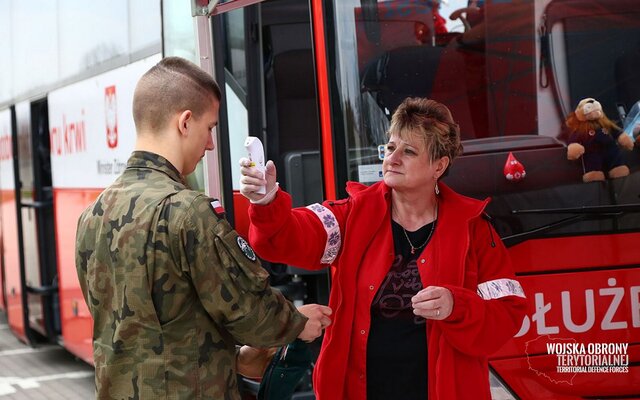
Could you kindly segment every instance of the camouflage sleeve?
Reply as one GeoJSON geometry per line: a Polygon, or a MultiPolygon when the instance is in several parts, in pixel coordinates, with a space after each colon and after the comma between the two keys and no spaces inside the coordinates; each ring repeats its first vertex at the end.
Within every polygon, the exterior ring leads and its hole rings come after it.
{"type": "Polygon", "coordinates": [[[214,320],[224,326],[233,337],[240,343],[261,347],[275,346],[289,343],[297,337],[304,327],[306,319],[283,295],[270,287],[268,272],[262,268],[258,259],[248,243],[231,228],[227,221],[216,216],[206,196],[199,196],[195,200],[186,215],[180,231],[186,271],[191,276],[194,286],[203,305],[214,320]]]}
{"type": "Polygon", "coordinates": [[[81,215],[78,220],[76,232],[75,255],[75,261],[77,274],[82,293],[86,304],[90,305],[89,296],[89,291],[87,285],[87,264],[92,252],[91,250],[86,248],[85,242],[87,238],[85,232],[87,223],[85,214],[87,213],[86,209],[81,215]]]}

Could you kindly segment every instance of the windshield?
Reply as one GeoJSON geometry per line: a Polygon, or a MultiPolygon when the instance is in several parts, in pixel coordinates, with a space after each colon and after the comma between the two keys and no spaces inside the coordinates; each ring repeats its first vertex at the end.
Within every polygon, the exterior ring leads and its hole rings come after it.
{"type": "Polygon", "coordinates": [[[382,179],[379,146],[385,143],[390,116],[401,101],[408,96],[430,97],[447,105],[460,126],[465,153],[455,161],[445,181],[459,192],[478,198],[494,197],[489,209],[501,236],[508,236],[542,228],[539,235],[552,235],[637,230],[640,225],[640,215],[633,209],[618,215],[593,213],[560,223],[572,215],[548,213],[527,214],[521,210],[589,207],[639,203],[638,151],[621,150],[624,163],[630,167],[630,175],[624,178],[588,184],[583,183],[584,165],[579,161],[567,161],[567,143],[570,134],[563,121],[582,98],[593,97],[599,100],[606,115],[621,126],[623,117],[640,98],[639,75],[635,72],[640,58],[640,3],[628,0],[501,1],[453,0],[409,0],[387,1],[365,0],[334,0],[330,14],[336,29],[330,34],[329,59],[335,72],[333,85],[339,98],[334,109],[334,126],[338,143],[339,188],[348,180],[371,183],[382,179]],[[506,180],[503,169],[510,153],[526,169],[526,177],[519,182],[506,180]]]}

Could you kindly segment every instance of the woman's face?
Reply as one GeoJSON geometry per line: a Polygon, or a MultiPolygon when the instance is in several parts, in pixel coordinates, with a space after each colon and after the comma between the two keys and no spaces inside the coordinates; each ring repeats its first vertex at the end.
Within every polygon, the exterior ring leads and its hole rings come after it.
{"type": "Polygon", "coordinates": [[[386,146],[385,154],[383,164],[383,178],[386,185],[397,190],[408,190],[422,188],[436,184],[434,178],[437,168],[438,162],[431,162],[424,140],[418,137],[411,136],[405,141],[395,134],[392,134],[386,146]]]}

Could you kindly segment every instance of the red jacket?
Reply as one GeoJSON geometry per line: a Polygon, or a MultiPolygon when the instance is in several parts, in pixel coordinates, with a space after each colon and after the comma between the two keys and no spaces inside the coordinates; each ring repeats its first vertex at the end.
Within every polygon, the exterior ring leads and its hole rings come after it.
{"type": "MultiPolygon", "coordinates": [[[[366,353],[371,303],[392,263],[394,252],[390,218],[391,190],[381,181],[369,187],[356,183],[349,183],[347,187],[350,198],[291,210],[291,197],[280,190],[273,202],[266,206],[251,205],[249,212],[250,222],[249,238],[257,253],[265,259],[312,269],[324,268],[330,262],[335,267],[329,303],[333,311],[333,323],[326,331],[314,373],[314,385],[318,400],[366,400],[366,353]],[[338,241],[339,252],[329,244],[338,241]]],[[[454,305],[452,314],[443,321],[427,320],[428,350],[428,387],[430,400],[455,399],[490,399],[487,356],[495,352],[518,331],[525,313],[526,303],[520,284],[515,280],[507,251],[490,224],[481,216],[487,203],[462,196],[441,184],[438,223],[430,242],[419,257],[418,264],[423,286],[444,286],[453,293],[454,305]]]]}

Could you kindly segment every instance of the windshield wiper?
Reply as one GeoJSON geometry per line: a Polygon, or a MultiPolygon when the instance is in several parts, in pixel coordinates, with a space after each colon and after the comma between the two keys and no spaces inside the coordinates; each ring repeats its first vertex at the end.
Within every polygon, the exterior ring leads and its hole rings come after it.
{"type": "Polygon", "coordinates": [[[608,216],[618,216],[625,213],[629,213],[640,212],[640,204],[625,204],[623,205],[610,205],[588,206],[564,208],[536,209],[512,210],[512,214],[536,214],[540,215],[547,214],[578,214],[573,216],[523,232],[503,237],[502,240],[505,246],[509,247],[540,235],[541,234],[556,228],[572,224],[587,219],[600,218],[608,216]]]}
{"type": "Polygon", "coordinates": [[[632,212],[640,212],[640,204],[624,204],[622,205],[609,205],[587,206],[563,208],[538,209],[520,210],[512,210],[512,214],[587,214],[604,215],[613,214],[613,215],[632,212]]]}

